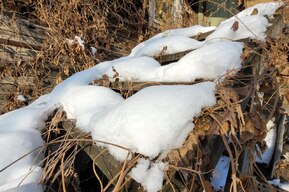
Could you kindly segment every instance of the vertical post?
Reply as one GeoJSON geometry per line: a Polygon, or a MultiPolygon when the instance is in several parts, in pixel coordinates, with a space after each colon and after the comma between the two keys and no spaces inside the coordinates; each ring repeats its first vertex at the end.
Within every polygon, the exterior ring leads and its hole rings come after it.
{"type": "Polygon", "coordinates": [[[155,4],[155,0],[149,0],[149,25],[152,26],[154,22],[155,18],[155,11],[156,7],[155,4]]]}
{"type": "Polygon", "coordinates": [[[174,0],[173,11],[174,24],[179,27],[181,27],[183,22],[183,16],[182,18],[183,9],[184,5],[183,7],[183,0],[174,0]]]}

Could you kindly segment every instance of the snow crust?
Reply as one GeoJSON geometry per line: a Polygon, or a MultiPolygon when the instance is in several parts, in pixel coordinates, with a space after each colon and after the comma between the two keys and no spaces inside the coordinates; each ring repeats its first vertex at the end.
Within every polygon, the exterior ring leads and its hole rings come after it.
{"type": "Polygon", "coordinates": [[[278,2],[270,2],[257,4],[244,10],[236,15],[222,22],[214,32],[206,38],[206,41],[212,42],[210,41],[227,40],[239,40],[247,38],[256,39],[264,42],[266,37],[265,33],[267,28],[270,24],[265,16],[268,16],[271,20],[274,14],[277,9],[281,7],[284,3],[280,1],[278,2]],[[232,27],[235,22],[238,22],[238,29],[234,31],[232,27]],[[255,8],[258,14],[255,15],[251,15],[255,8]]]}
{"type": "MultiPolygon", "coordinates": [[[[41,146],[43,143],[39,132],[34,130],[35,131],[16,131],[7,133],[0,133],[0,144],[1,156],[6,158],[1,158],[0,160],[1,170],[3,165],[8,165],[24,155],[35,149],[35,146],[41,146]]],[[[23,175],[28,174],[31,166],[31,164],[37,166],[38,162],[36,158],[38,151],[35,152],[35,153],[24,158],[18,161],[0,173],[0,186],[5,183],[9,181],[17,179],[19,175],[23,175]]]]}

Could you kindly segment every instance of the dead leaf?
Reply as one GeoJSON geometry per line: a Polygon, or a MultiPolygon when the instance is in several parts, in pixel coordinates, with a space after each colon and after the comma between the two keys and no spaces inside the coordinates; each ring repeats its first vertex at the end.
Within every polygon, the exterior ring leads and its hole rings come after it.
{"type": "Polygon", "coordinates": [[[287,102],[288,104],[289,102],[289,90],[285,90],[283,93],[283,95],[284,95],[287,102]]]}
{"type": "Polygon", "coordinates": [[[55,81],[56,85],[61,83],[63,81],[61,76],[59,75],[57,76],[55,81]]]}
{"type": "Polygon", "coordinates": [[[142,42],[144,40],[144,36],[142,34],[138,36],[138,42],[142,42]]]}
{"type": "Polygon", "coordinates": [[[241,106],[239,103],[236,107],[236,110],[237,116],[242,126],[243,125],[245,124],[244,115],[242,111],[241,106]]]}
{"type": "Polygon", "coordinates": [[[233,31],[237,31],[239,27],[239,22],[237,21],[235,21],[232,26],[231,29],[233,29],[233,31]]]}
{"type": "Polygon", "coordinates": [[[226,104],[235,103],[239,101],[239,98],[237,92],[233,89],[225,87],[220,87],[219,89],[218,87],[217,93],[226,104]]]}
{"type": "Polygon", "coordinates": [[[240,132],[240,141],[243,143],[245,143],[251,140],[262,141],[265,137],[267,133],[267,130],[265,121],[263,117],[257,112],[256,112],[254,113],[253,113],[248,116],[247,117],[245,121],[245,126],[241,127],[240,132]]]}
{"type": "Polygon", "coordinates": [[[272,95],[272,90],[273,92],[276,87],[275,83],[274,82],[271,78],[264,78],[264,79],[261,85],[260,86],[259,92],[262,92],[266,94],[267,93],[271,93],[272,95]]]}
{"type": "Polygon", "coordinates": [[[281,75],[285,76],[289,76],[289,67],[283,67],[285,68],[281,71],[281,75]]]}
{"type": "Polygon", "coordinates": [[[258,13],[258,9],[256,8],[254,8],[251,14],[252,15],[257,15],[258,13]]]}
{"type": "Polygon", "coordinates": [[[275,171],[274,175],[278,178],[280,178],[288,182],[289,180],[289,170],[288,172],[289,167],[289,163],[288,161],[284,159],[284,160],[279,161],[276,165],[274,171],[275,169],[275,171]]]}
{"type": "Polygon", "coordinates": [[[250,85],[245,85],[247,86],[239,87],[235,89],[238,94],[239,95],[243,97],[245,97],[249,96],[250,92],[251,92],[250,89],[251,89],[250,85]]]}
{"type": "Polygon", "coordinates": [[[178,163],[182,162],[185,166],[190,165],[195,157],[195,154],[192,155],[191,153],[197,153],[197,149],[198,143],[199,142],[197,136],[192,132],[191,132],[183,145],[183,146],[177,149],[172,150],[168,155],[168,157],[170,160],[170,162],[172,162],[179,166],[178,163]],[[187,160],[191,162],[186,162],[182,160],[187,160]],[[187,157],[190,156],[190,158],[187,157]]]}
{"type": "Polygon", "coordinates": [[[64,74],[67,76],[69,76],[69,68],[66,66],[64,66],[63,69],[64,74]]]}
{"type": "Polygon", "coordinates": [[[251,49],[250,49],[247,47],[243,49],[243,52],[240,58],[243,60],[247,59],[251,52],[251,49]]]}

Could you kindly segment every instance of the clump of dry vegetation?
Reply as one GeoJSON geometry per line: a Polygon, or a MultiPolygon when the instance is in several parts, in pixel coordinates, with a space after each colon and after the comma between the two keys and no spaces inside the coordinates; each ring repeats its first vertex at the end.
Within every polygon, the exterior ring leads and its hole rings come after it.
{"type": "Polygon", "coordinates": [[[1,101],[1,113],[23,106],[17,99],[17,94],[25,95],[31,101],[40,96],[50,91],[50,89],[72,74],[90,67],[101,61],[114,59],[128,54],[132,47],[136,45],[140,37],[143,38],[148,35],[147,21],[143,20],[145,14],[141,3],[135,3],[132,1],[94,1],[90,0],[80,1],[19,1],[13,1],[1,2],[2,25],[6,27],[9,33],[8,38],[20,39],[20,49],[11,48],[8,42],[4,42],[8,45],[1,48],[2,52],[0,75],[4,81],[1,93],[8,92],[1,101]],[[79,36],[84,42],[84,50],[76,43],[69,45],[67,39],[74,40],[75,36],[79,36]],[[17,19],[28,21],[26,28],[32,31],[28,33],[21,32],[22,22],[17,19]],[[92,54],[91,47],[95,47],[98,52],[94,55],[92,54]],[[21,44],[24,40],[25,44],[21,44]]]}

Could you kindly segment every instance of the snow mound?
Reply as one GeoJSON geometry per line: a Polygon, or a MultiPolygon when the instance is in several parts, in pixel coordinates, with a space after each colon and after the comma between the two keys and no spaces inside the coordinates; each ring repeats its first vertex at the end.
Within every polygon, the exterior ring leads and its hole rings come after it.
{"type": "MultiPolygon", "coordinates": [[[[211,82],[206,82],[193,85],[159,86],[153,86],[144,89],[117,105],[108,110],[94,114],[91,121],[92,133],[93,139],[113,143],[130,149],[134,152],[140,153],[153,159],[161,153],[166,153],[173,149],[181,146],[188,134],[194,127],[192,119],[199,114],[204,107],[209,107],[215,105],[215,83],[211,82]]],[[[127,156],[127,151],[111,145],[97,143],[98,145],[107,147],[112,155],[118,160],[124,160],[127,156]]]]}
{"type": "Polygon", "coordinates": [[[43,154],[39,154],[39,149],[29,154],[28,153],[36,149],[36,147],[43,145],[44,142],[41,138],[40,132],[36,130],[31,131],[16,131],[1,133],[0,136],[0,146],[1,156],[6,158],[0,158],[0,170],[11,164],[12,165],[3,170],[0,175],[0,191],[16,187],[20,184],[22,185],[32,183],[39,180],[41,174],[34,174],[36,169],[39,173],[41,169],[38,164],[43,157],[43,154]],[[27,154],[28,156],[22,157],[27,154]],[[16,162],[12,164],[11,163],[15,161],[16,162]],[[19,160],[19,158],[23,158],[19,160]]]}
{"type": "Polygon", "coordinates": [[[211,80],[219,77],[220,76],[224,75],[230,71],[234,70],[238,71],[241,67],[242,60],[240,59],[241,53],[242,55],[243,44],[238,42],[218,42],[211,44],[207,45],[189,53],[182,58],[177,62],[163,67],[162,72],[160,73],[158,81],[171,82],[192,82],[196,79],[207,79],[211,80]]]}
{"type": "Polygon", "coordinates": [[[253,15],[252,14],[255,9],[257,9],[257,14],[255,15],[268,16],[269,16],[270,19],[274,17],[273,16],[277,9],[284,5],[284,2],[269,2],[265,3],[260,3],[246,9],[234,16],[222,22],[221,24],[241,17],[253,15]]]}
{"type": "Polygon", "coordinates": [[[152,37],[151,40],[156,38],[172,36],[178,36],[180,35],[188,37],[193,37],[199,35],[199,34],[208,32],[212,31],[216,29],[217,28],[213,26],[207,27],[206,27],[199,25],[193,25],[195,26],[185,27],[187,28],[182,28],[167,30],[152,37]]]}
{"type": "Polygon", "coordinates": [[[141,183],[145,190],[149,192],[156,192],[161,190],[164,177],[164,173],[163,172],[166,166],[166,164],[162,162],[154,163],[151,164],[150,161],[142,158],[138,160],[137,165],[137,166],[133,168],[129,174],[133,179],[139,183],[141,183]]]}
{"type": "Polygon", "coordinates": [[[111,62],[111,67],[104,73],[109,76],[111,81],[115,81],[114,80],[113,78],[116,73],[112,70],[114,69],[119,75],[119,77],[118,77],[120,81],[149,81],[155,77],[156,75],[156,69],[160,67],[161,65],[155,59],[145,56],[141,56],[143,57],[136,57],[128,58],[130,57],[120,60],[118,60],[111,62]]]}
{"type": "Polygon", "coordinates": [[[184,36],[167,36],[169,37],[157,38],[153,39],[148,42],[144,42],[142,46],[141,47],[137,47],[133,49],[131,55],[130,53],[130,57],[148,56],[153,57],[157,57],[163,55],[174,54],[180,52],[191,50],[201,47],[203,43],[194,39],[184,36]]]}
{"type": "Polygon", "coordinates": [[[118,74],[120,81],[126,81],[143,82],[147,81],[156,82],[192,82],[196,79],[200,79],[213,80],[228,73],[230,71],[238,71],[241,67],[241,61],[240,57],[242,53],[243,44],[239,42],[218,42],[206,45],[187,54],[178,61],[162,67],[157,61],[149,57],[130,58],[111,62],[112,67],[104,73],[109,76],[113,82],[113,78],[116,73],[113,71],[113,67],[118,74]]]}
{"type": "Polygon", "coordinates": [[[262,41],[265,41],[266,36],[265,33],[267,29],[270,25],[268,21],[264,16],[258,15],[253,15],[251,16],[246,16],[233,19],[222,24],[211,34],[206,38],[206,42],[211,42],[223,40],[223,41],[234,40],[239,40],[248,38],[255,39],[262,41]]]}
{"type": "Polygon", "coordinates": [[[23,131],[39,129],[40,131],[44,126],[44,120],[47,119],[47,115],[42,108],[30,107],[26,107],[16,110],[15,110],[0,116],[0,124],[1,130],[0,128],[0,133],[4,132],[23,131]],[[14,121],[16,117],[17,121],[14,121]]]}
{"type": "Polygon", "coordinates": [[[71,94],[66,95],[65,99],[59,101],[63,107],[68,119],[76,119],[76,126],[83,131],[88,132],[90,131],[89,123],[91,118],[94,113],[107,109],[123,101],[124,100],[121,95],[115,92],[108,88],[95,86],[86,85],[88,86],[76,87],[72,88],[71,94]]]}
{"type": "MultiPolygon", "coordinates": [[[[176,54],[176,48],[172,47],[172,46],[174,42],[178,43],[178,47],[182,48],[184,51],[185,49],[184,48],[191,47],[195,48],[199,43],[196,41],[189,40],[189,39],[185,37],[192,37],[197,35],[201,33],[205,33],[216,29],[216,27],[205,27],[198,25],[194,25],[196,26],[192,26],[185,28],[181,28],[168,30],[164,32],[158,34],[143,42],[139,44],[135,47],[133,48],[129,57],[140,56],[147,54],[150,56],[155,55],[164,49],[162,48],[167,45],[170,49],[171,53],[175,52],[176,54]],[[180,44],[174,40],[174,37],[178,38],[182,41],[183,41],[187,40],[193,43],[193,45],[188,45],[186,41],[186,46],[180,44]],[[150,51],[149,48],[153,48],[153,51],[150,51]],[[150,44],[153,44],[157,47],[154,47],[150,44]],[[163,42],[164,39],[166,43],[163,42]]],[[[179,49],[178,52],[180,52],[179,49]]]]}

